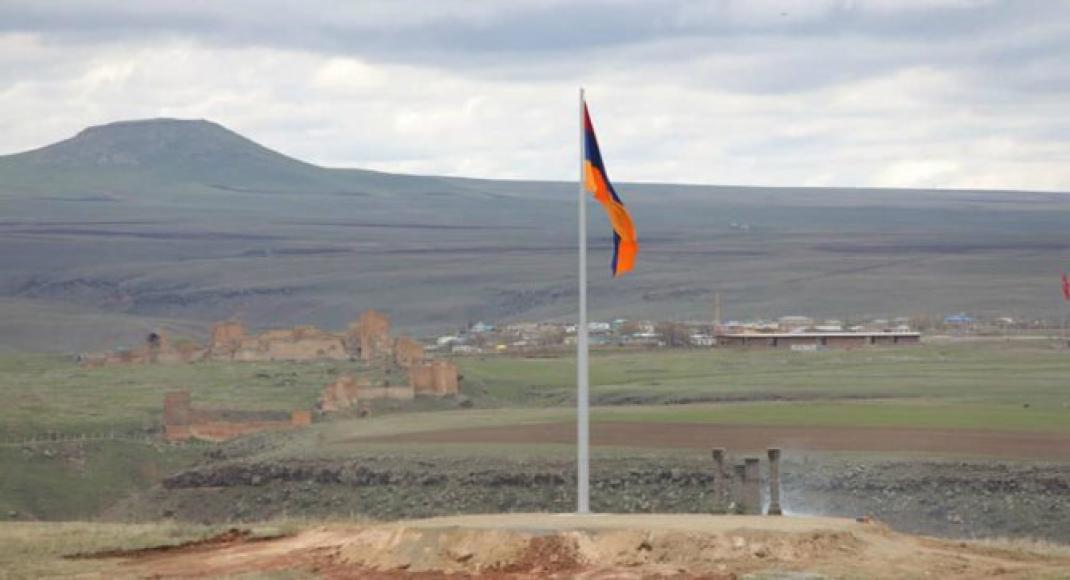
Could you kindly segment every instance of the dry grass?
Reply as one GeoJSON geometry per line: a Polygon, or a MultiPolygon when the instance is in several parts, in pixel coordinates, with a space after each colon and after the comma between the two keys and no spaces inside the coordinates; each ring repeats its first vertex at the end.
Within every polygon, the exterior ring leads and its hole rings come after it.
{"type": "Polygon", "coordinates": [[[1026,538],[989,538],[978,540],[973,540],[966,543],[980,547],[1023,554],[1032,556],[1066,558],[1070,560],[1070,544],[1054,542],[1040,539],[1026,538]]]}
{"type": "MultiPolygon", "coordinates": [[[[208,526],[169,522],[142,524],[119,524],[76,522],[7,522],[0,524],[0,578],[6,579],[75,576],[116,578],[125,576],[121,563],[112,559],[70,559],[64,557],[76,554],[89,554],[106,550],[132,550],[150,547],[172,545],[206,538],[226,530],[227,526],[208,526]]],[[[294,532],[303,522],[282,522],[255,526],[252,531],[260,536],[294,532]]]]}

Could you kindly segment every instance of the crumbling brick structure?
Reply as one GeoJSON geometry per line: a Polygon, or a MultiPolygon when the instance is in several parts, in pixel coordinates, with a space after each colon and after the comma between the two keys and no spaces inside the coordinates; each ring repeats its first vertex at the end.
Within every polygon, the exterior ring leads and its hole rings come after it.
{"type": "Polygon", "coordinates": [[[409,370],[410,384],[417,395],[447,396],[452,395],[457,395],[459,391],[459,372],[455,363],[443,360],[432,360],[432,361],[412,366],[409,370]]]}
{"type": "Polygon", "coordinates": [[[356,406],[359,398],[361,383],[367,383],[363,380],[359,381],[354,376],[344,375],[325,387],[320,397],[319,408],[325,412],[334,412],[356,406]]]}
{"type": "Polygon", "coordinates": [[[405,400],[411,400],[415,397],[414,389],[410,386],[400,386],[384,384],[373,386],[367,378],[344,375],[327,385],[322,392],[318,406],[323,412],[335,412],[351,408],[356,408],[360,403],[370,400],[384,399],[405,400]]]}
{"type": "Polygon", "coordinates": [[[185,342],[177,344],[172,343],[167,334],[161,330],[156,330],[147,336],[143,345],[133,349],[81,355],[79,359],[83,367],[90,368],[111,365],[125,365],[159,363],[173,363],[192,362],[203,359],[207,351],[195,343],[185,342]]]}
{"type": "Polygon", "coordinates": [[[230,320],[217,323],[213,326],[210,347],[210,351],[214,354],[232,353],[239,348],[242,342],[247,336],[247,330],[242,322],[235,320],[230,320]]]}
{"type": "Polygon", "coordinates": [[[163,418],[164,436],[167,441],[182,441],[190,439],[221,441],[247,434],[306,426],[311,424],[311,413],[306,410],[296,410],[289,413],[269,412],[249,412],[245,411],[193,408],[188,390],[165,393],[163,418]]]}
{"type": "Polygon", "coordinates": [[[423,361],[423,347],[416,341],[401,337],[396,342],[389,336],[390,322],[388,316],[373,310],[368,310],[361,315],[359,320],[349,325],[349,330],[346,334],[331,333],[312,326],[299,326],[289,329],[269,330],[257,335],[249,334],[244,324],[236,320],[221,321],[213,326],[210,345],[205,348],[189,341],[175,344],[161,331],[152,332],[142,346],[134,349],[95,354],[86,354],[79,357],[84,367],[93,367],[114,364],[134,364],[191,362],[207,358],[226,361],[286,361],[347,360],[358,356],[365,361],[376,361],[408,368],[423,361]]]}
{"type": "Polygon", "coordinates": [[[360,315],[359,322],[359,340],[361,360],[368,361],[390,356],[392,344],[389,336],[390,324],[389,317],[375,310],[367,310],[360,315]]]}
{"type": "Polygon", "coordinates": [[[343,336],[323,331],[313,326],[299,326],[289,329],[269,330],[257,335],[249,335],[243,324],[237,321],[224,321],[216,324],[213,329],[210,356],[218,360],[249,361],[270,361],[274,360],[301,361],[329,359],[336,360],[344,360],[349,358],[343,336]]]}
{"type": "Polygon", "coordinates": [[[393,349],[395,364],[400,367],[407,369],[424,362],[424,348],[422,344],[408,337],[400,337],[395,341],[393,349]]]}

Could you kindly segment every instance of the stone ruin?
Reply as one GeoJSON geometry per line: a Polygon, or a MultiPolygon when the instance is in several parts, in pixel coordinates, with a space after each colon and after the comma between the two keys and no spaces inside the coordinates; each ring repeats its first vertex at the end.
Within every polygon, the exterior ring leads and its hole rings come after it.
{"type": "Polygon", "coordinates": [[[460,376],[456,364],[445,360],[434,360],[427,362],[409,367],[409,382],[415,393],[419,395],[450,396],[459,394],[459,380],[460,376]]]}
{"type": "Polygon", "coordinates": [[[87,368],[109,365],[187,363],[201,360],[246,361],[258,362],[273,361],[355,360],[389,363],[393,362],[405,370],[424,361],[423,347],[420,343],[408,338],[393,339],[390,335],[390,321],[388,316],[373,309],[362,313],[358,320],[350,323],[345,333],[332,333],[310,325],[298,326],[288,329],[267,330],[259,334],[251,334],[242,322],[235,320],[222,321],[214,324],[208,347],[187,341],[174,345],[163,331],[155,331],[147,337],[145,343],[133,349],[81,355],[80,360],[87,368]]]}
{"type": "Polygon", "coordinates": [[[400,337],[394,341],[393,351],[395,364],[399,367],[404,368],[409,368],[423,363],[425,359],[425,353],[423,345],[417,341],[407,337],[400,337]]]}
{"type": "Polygon", "coordinates": [[[90,368],[113,365],[153,364],[185,363],[200,360],[205,356],[207,350],[199,345],[186,341],[174,344],[164,330],[155,330],[147,336],[144,343],[139,347],[132,349],[80,355],[79,360],[83,367],[90,368]]]}
{"type": "Polygon", "coordinates": [[[248,335],[243,324],[236,321],[216,323],[213,329],[212,340],[208,350],[208,358],[215,360],[241,361],[245,362],[266,361],[348,360],[353,356],[348,349],[344,336],[330,333],[309,325],[280,330],[269,330],[257,335],[248,335]]]}
{"type": "Polygon", "coordinates": [[[321,394],[318,409],[326,414],[352,408],[356,408],[366,414],[367,410],[366,402],[374,400],[412,400],[419,396],[441,397],[456,396],[459,392],[459,374],[455,363],[443,360],[432,360],[411,365],[408,369],[408,385],[392,385],[386,380],[375,382],[364,376],[343,375],[326,386],[321,394]]]}
{"type": "Polygon", "coordinates": [[[383,383],[374,386],[371,381],[364,377],[355,377],[351,375],[343,375],[326,386],[323,390],[317,406],[319,410],[325,413],[330,413],[352,408],[367,409],[363,405],[366,401],[387,399],[400,400],[411,400],[415,398],[414,390],[409,386],[393,386],[383,383]]]}
{"type": "MultiPolygon", "coordinates": [[[[760,459],[756,457],[747,457],[740,463],[727,463],[726,451],[722,448],[713,448],[712,455],[715,469],[712,512],[717,513],[733,513],[751,515],[758,515],[762,514],[763,500],[761,489],[760,459]]],[[[780,467],[781,449],[771,448],[767,450],[769,464],[769,501],[767,515],[783,515],[780,500],[780,467]]]]}
{"type": "Polygon", "coordinates": [[[214,441],[221,441],[252,433],[282,430],[303,427],[311,424],[311,412],[307,410],[295,410],[289,413],[264,411],[258,412],[216,409],[193,408],[189,391],[182,390],[166,393],[164,398],[163,421],[164,438],[169,441],[185,441],[191,439],[214,441]]]}
{"type": "Polygon", "coordinates": [[[374,310],[369,310],[362,313],[358,320],[350,325],[350,334],[356,333],[358,340],[360,356],[363,361],[370,361],[385,357],[389,357],[393,346],[389,335],[390,325],[389,319],[386,315],[374,310]]]}

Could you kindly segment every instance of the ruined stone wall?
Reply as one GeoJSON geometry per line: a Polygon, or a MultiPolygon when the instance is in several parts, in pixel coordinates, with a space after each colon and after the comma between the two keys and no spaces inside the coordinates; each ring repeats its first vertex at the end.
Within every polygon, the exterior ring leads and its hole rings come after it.
{"type": "Polygon", "coordinates": [[[432,365],[425,363],[414,366],[409,369],[409,376],[410,386],[413,387],[415,393],[423,395],[434,393],[434,383],[432,365]]]}
{"type": "Polygon", "coordinates": [[[424,362],[424,348],[422,344],[417,341],[407,337],[400,337],[395,341],[393,350],[395,363],[399,366],[406,369],[424,362]]]}
{"type": "Polygon", "coordinates": [[[168,441],[184,441],[190,439],[192,436],[189,425],[170,425],[164,424],[164,438],[168,441]]]}
{"type": "Polygon", "coordinates": [[[432,362],[433,385],[434,393],[441,396],[452,395],[458,394],[459,386],[459,373],[458,368],[455,363],[443,360],[436,360],[432,362]]]}
{"type": "Polygon", "coordinates": [[[254,336],[244,336],[227,343],[227,351],[213,351],[213,357],[228,360],[247,362],[257,362],[277,360],[289,361],[330,360],[347,360],[349,356],[343,336],[326,332],[312,326],[300,326],[290,329],[273,329],[254,336]]]}
{"type": "Polygon", "coordinates": [[[293,340],[274,340],[268,341],[260,352],[269,360],[279,360],[302,361],[328,359],[335,360],[345,360],[349,358],[341,337],[297,338],[293,340]]]}
{"type": "Polygon", "coordinates": [[[212,441],[223,441],[245,435],[262,432],[289,429],[293,426],[290,420],[284,421],[214,422],[195,423],[189,426],[186,439],[191,438],[212,441]]]}
{"type": "Polygon", "coordinates": [[[424,361],[423,346],[410,338],[400,338],[395,342],[390,336],[390,321],[386,315],[373,310],[363,312],[359,320],[350,324],[347,332],[342,334],[331,333],[309,325],[297,326],[293,328],[267,330],[258,335],[250,335],[242,322],[235,320],[218,322],[213,326],[210,344],[206,347],[186,342],[175,346],[162,331],[153,332],[142,346],[134,349],[82,355],[80,359],[82,365],[89,368],[110,365],[193,362],[204,359],[251,362],[282,361],[347,360],[358,355],[365,361],[378,361],[388,364],[392,362],[405,369],[424,361]]]}
{"type": "Polygon", "coordinates": [[[415,395],[414,389],[410,386],[383,385],[373,386],[364,377],[354,377],[350,375],[344,375],[327,385],[321,394],[319,408],[325,412],[334,412],[358,406],[359,402],[364,401],[381,399],[412,400],[415,395]]]}
{"type": "Polygon", "coordinates": [[[325,387],[320,397],[319,408],[325,412],[334,412],[356,406],[358,402],[362,386],[368,386],[366,381],[357,379],[349,375],[343,375],[325,387]]]}
{"type": "Polygon", "coordinates": [[[184,390],[166,393],[164,399],[163,422],[164,438],[169,441],[183,441],[193,438],[214,441],[221,441],[247,434],[306,426],[311,424],[311,412],[306,410],[297,410],[290,413],[239,411],[235,410],[194,408],[191,404],[190,392],[184,390]]]}
{"type": "Polygon", "coordinates": [[[349,354],[354,357],[359,357],[361,353],[361,324],[359,320],[348,323],[347,331],[344,336],[344,343],[349,354]]]}
{"type": "Polygon", "coordinates": [[[360,315],[359,324],[360,351],[362,360],[369,361],[390,355],[390,351],[392,346],[389,334],[390,326],[389,318],[384,314],[374,310],[367,310],[360,315]]]}
{"type": "Polygon", "coordinates": [[[397,400],[411,400],[415,398],[415,392],[412,386],[380,386],[378,387],[367,387],[361,389],[359,397],[362,400],[390,399],[397,400]]]}
{"type": "Polygon", "coordinates": [[[456,395],[459,391],[459,371],[455,363],[443,360],[434,360],[410,368],[409,373],[410,384],[416,394],[438,396],[456,395]]]}
{"type": "Polygon", "coordinates": [[[150,360],[147,349],[139,348],[139,349],[114,351],[110,352],[84,354],[79,357],[81,366],[85,368],[96,368],[105,366],[122,365],[147,364],[150,360]]]}
{"type": "Polygon", "coordinates": [[[246,328],[242,322],[234,320],[219,322],[213,325],[211,341],[209,349],[213,356],[225,356],[233,353],[247,336],[246,328]]]}
{"type": "Polygon", "coordinates": [[[195,344],[173,345],[166,334],[161,329],[149,334],[142,346],[132,349],[82,355],[80,361],[83,367],[92,368],[114,365],[129,365],[154,363],[171,364],[196,361],[202,359],[207,351],[195,344]]]}

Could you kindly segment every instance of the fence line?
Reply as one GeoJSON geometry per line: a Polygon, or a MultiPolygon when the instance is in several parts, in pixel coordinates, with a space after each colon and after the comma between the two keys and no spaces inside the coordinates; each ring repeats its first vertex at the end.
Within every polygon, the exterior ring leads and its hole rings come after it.
{"type": "Polygon", "coordinates": [[[152,444],[186,445],[186,442],[176,442],[166,441],[160,432],[154,433],[136,434],[112,431],[105,432],[64,433],[56,432],[43,432],[30,435],[29,438],[0,440],[0,447],[15,447],[33,445],[79,442],[102,441],[122,441],[152,444]]]}

